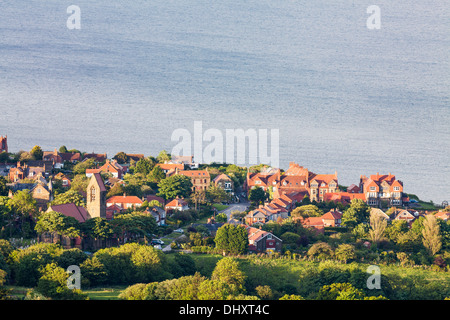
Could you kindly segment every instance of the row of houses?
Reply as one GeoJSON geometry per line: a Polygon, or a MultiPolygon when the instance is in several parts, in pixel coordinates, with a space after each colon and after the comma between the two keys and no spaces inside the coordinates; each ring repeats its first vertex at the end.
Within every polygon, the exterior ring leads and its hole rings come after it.
{"type": "Polygon", "coordinates": [[[337,171],[333,174],[318,174],[314,173],[294,162],[291,162],[287,171],[283,172],[278,168],[263,168],[260,172],[252,173],[248,171],[245,184],[245,188],[249,191],[254,188],[259,187],[273,194],[274,199],[282,196],[281,195],[295,192],[309,197],[310,201],[327,201],[340,202],[344,204],[349,204],[351,200],[356,198],[364,200],[368,204],[372,206],[380,206],[384,204],[388,206],[401,206],[409,200],[404,194],[403,183],[390,173],[386,174],[375,174],[368,177],[361,175],[359,185],[352,184],[345,190],[341,190],[339,186],[337,171]]]}

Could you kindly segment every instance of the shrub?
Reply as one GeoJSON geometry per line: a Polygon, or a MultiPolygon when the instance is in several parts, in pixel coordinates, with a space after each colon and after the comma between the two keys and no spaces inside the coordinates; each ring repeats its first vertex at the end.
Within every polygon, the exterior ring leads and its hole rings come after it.
{"type": "Polygon", "coordinates": [[[43,269],[41,269],[42,276],[39,280],[37,286],[37,291],[46,297],[53,299],[64,300],[86,300],[88,296],[78,289],[69,289],[67,286],[67,280],[69,276],[62,267],[58,267],[56,263],[47,264],[43,269]]]}
{"type": "Polygon", "coordinates": [[[324,242],[318,242],[314,244],[313,244],[309,250],[308,251],[308,256],[324,260],[324,259],[328,259],[332,257],[333,255],[333,250],[330,245],[324,242]]]}

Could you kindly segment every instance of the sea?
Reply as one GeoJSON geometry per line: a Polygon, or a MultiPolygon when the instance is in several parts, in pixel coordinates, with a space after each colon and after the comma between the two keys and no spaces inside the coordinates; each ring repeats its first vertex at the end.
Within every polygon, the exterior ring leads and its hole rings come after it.
{"type": "Polygon", "coordinates": [[[176,144],[171,138],[175,129],[194,130],[194,122],[200,120],[205,131],[210,128],[223,133],[228,129],[279,130],[279,166],[286,170],[292,160],[316,173],[337,173],[341,185],[358,184],[361,175],[392,173],[404,183],[405,192],[415,194],[423,200],[439,203],[450,200],[450,5],[448,0],[412,0],[408,1],[366,0],[305,1],[301,0],[247,0],[243,1],[169,0],[98,1],[76,0],[1,0],[0,5],[0,135],[7,135],[10,152],[27,151],[37,144],[47,152],[63,146],[87,152],[107,153],[110,158],[120,151],[156,156],[162,149],[170,152],[176,144]]]}

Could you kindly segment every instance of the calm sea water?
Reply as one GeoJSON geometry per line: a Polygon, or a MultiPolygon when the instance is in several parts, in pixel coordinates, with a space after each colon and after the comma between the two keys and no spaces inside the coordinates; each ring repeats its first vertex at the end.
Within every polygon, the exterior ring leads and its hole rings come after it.
{"type": "Polygon", "coordinates": [[[450,199],[450,58],[450,6],[447,0],[379,1],[298,1],[294,0],[204,1],[159,0],[145,1],[55,1],[4,1],[0,2],[0,134],[7,134],[11,151],[28,150],[37,143],[48,151],[63,145],[85,151],[106,152],[111,156],[120,151],[156,155],[162,148],[170,151],[175,144],[169,138],[176,128],[193,129],[194,121],[202,121],[204,128],[280,129],[280,166],[286,168],[292,160],[318,173],[338,173],[341,184],[358,183],[360,175],[391,172],[404,182],[406,191],[436,202],[450,199]],[[370,30],[366,28],[367,7],[374,4],[381,8],[381,30],[370,30]],[[68,30],[66,8],[73,3],[81,8],[81,30],[68,30]]]}

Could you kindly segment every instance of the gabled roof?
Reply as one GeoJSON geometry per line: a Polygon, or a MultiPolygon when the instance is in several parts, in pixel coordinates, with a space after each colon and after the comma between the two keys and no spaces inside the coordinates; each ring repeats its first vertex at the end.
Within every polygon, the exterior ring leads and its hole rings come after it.
{"type": "Polygon", "coordinates": [[[317,227],[324,227],[324,223],[322,217],[307,217],[309,218],[305,218],[302,222],[302,224],[306,226],[317,227]]]}
{"type": "Polygon", "coordinates": [[[90,218],[89,214],[85,208],[80,206],[77,206],[73,203],[67,203],[69,204],[54,205],[50,206],[47,212],[49,211],[53,211],[58,212],[66,216],[72,217],[76,219],[80,222],[84,222],[90,218]]]}
{"type": "Polygon", "coordinates": [[[390,219],[390,217],[382,210],[378,208],[371,208],[370,213],[370,215],[379,215],[384,218],[386,219],[390,219]]]}
{"type": "Polygon", "coordinates": [[[91,178],[91,179],[95,179],[99,187],[101,192],[106,191],[107,191],[102,178],[100,174],[101,173],[94,173],[92,177],[91,178]]]}
{"type": "Polygon", "coordinates": [[[163,170],[173,170],[177,168],[177,169],[182,170],[184,169],[184,164],[180,163],[159,163],[155,165],[158,166],[163,170]]]}
{"type": "Polygon", "coordinates": [[[108,203],[113,203],[130,204],[128,203],[135,204],[141,204],[143,203],[141,199],[136,196],[114,196],[105,201],[108,203]]]}
{"type": "Polygon", "coordinates": [[[188,204],[185,200],[177,198],[175,199],[174,199],[168,203],[167,203],[165,207],[183,207],[188,205],[188,204]]]}
{"type": "Polygon", "coordinates": [[[210,175],[208,171],[206,170],[181,170],[177,173],[190,177],[210,177],[210,175]]]}
{"type": "Polygon", "coordinates": [[[269,234],[273,236],[271,237],[278,239],[279,241],[283,241],[271,233],[260,229],[248,226],[246,227],[248,235],[248,239],[256,242],[269,235],[269,234]]]}
{"type": "Polygon", "coordinates": [[[436,219],[437,218],[439,218],[445,220],[449,220],[450,218],[450,212],[446,211],[440,211],[435,214],[436,219]]]}
{"type": "Polygon", "coordinates": [[[322,219],[331,220],[337,220],[342,218],[342,212],[334,210],[333,210],[331,211],[330,211],[321,216],[322,219]]]}
{"type": "Polygon", "coordinates": [[[213,179],[213,182],[216,183],[222,180],[232,181],[232,180],[228,175],[221,173],[223,174],[220,174],[213,179]]]}

